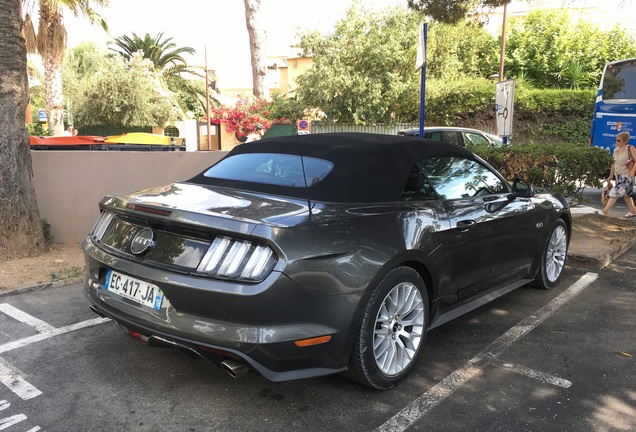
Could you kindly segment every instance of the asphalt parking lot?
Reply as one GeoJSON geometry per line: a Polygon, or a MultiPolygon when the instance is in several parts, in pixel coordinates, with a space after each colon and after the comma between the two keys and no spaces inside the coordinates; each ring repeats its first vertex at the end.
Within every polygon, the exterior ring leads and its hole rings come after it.
{"type": "Polygon", "coordinates": [[[115,326],[91,313],[78,285],[0,295],[0,430],[11,432],[62,431],[277,431],[281,430],[376,431],[627,431],[636,430],[636,322],[633,312],[636,306],[636,247],[598,274],[569,268],[560,286],[548,292],[526,286],[429,333],[425,352],[411,375],[399,386],[386,392],[373,391],[338,376],[274,384],[253,373],[235,380],[218,368],[174,350],[148,348],[123,336],[115,326]]]}

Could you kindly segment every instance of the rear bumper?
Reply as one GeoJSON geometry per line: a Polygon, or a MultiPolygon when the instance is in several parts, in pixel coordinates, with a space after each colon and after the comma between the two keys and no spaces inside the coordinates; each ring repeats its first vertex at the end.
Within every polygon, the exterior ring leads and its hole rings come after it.
{"type": "Polygon", "coordinates": [[[338,368],[320,367],[311,367],[280,371],[270,369],[262,363],[256,360],[262,355],[269,356],[274,353],[262,347],[254,346],[248,347],[248,353],[228,348],[226,346],[203,343],[153,329],[135,323],[93,304],[93,310],[101,316],[112,319],[125,334],[127,330],[139,333],[149,340],[145,344],[152,345],[172,346],[190,351],[218,366],[225,361],[231,359],[238,360],[248,365],[250,369],[257,372],[270,381],[275,382],[281,382],[315,377],[341,373],[347,370],[346,366],[338,368]],[[255,354],[254,358],[248,354],[255,354]]]}
{"type": "Polygon", "coordinates": [[[225,359],[238,359],[271,381],[284,381],[338,373],[346,371],[350,352],[347,337],[359,295],[346,295],[318,298],[310,296],[282,273],[274,273],[263,282],[246,290],[241,285],[201,278],[148,267],[110,255],[88,240],[84,244],[87,272],[84,282],[84,292],[96,312],[115,321],[119,326],[137,333],[151,341],[160,341],[193,351],[214,363],[219,363],[225,359]],[[114,294],[104,288],[106,269],[112,269],[158,285],[166,295],[161,310],[154,310],[114,294]],[[330,342],[306,347],[299,347],[293,342],[323,335],[331,336],[330,342]]]}

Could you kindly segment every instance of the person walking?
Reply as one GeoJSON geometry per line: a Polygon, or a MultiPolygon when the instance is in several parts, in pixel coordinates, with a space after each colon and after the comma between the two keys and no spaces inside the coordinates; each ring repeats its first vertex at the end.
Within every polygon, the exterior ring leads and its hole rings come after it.
{"type": "Polygon", "coordinates": [[[602,211],[596,211],[597,214],[607,216],[618,199],[622,197],[628,206],[629,212],[624,217],[629,218],[636,217],[636,209],[632,197],[633,195],[634,179],[636,172],[636,149],[629,144],[630,133],[625,131],[617,134],[616,139],[616,146],[613,152],[613,156],[614,162],[611,167],[609,176],[607,180],[610,189],[609,198],[606,205],[602,211]],[[612,180],[615,180],[616,184],[612,186],[612,180]]]}

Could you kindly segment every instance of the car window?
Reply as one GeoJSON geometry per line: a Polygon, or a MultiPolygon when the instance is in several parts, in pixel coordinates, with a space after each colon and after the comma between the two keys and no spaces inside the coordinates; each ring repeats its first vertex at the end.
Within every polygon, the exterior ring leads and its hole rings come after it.
{"type": "Polygon", "coordinates": [[[457,145],[461,145],[458,139],[457,133],[454,131],[434,131],[430,132],[424,132],[424,138],[430,139],[435,141],[439,141],[453,144],[457,145]]]}
{"type": "Polygon", "coordinates": [[[227,180],[233,180],[293,187],[309,187],[323,180],[333,168],[333,163],[322,159],[285,154],[265,153],[243,153],[224,158],[204,173],[205,177],[215,178],[227,180]],[[306,175],[308,185],[305,185],[305,177],[303,170],[306,175]]]}
{"type": "Polygon", "coordinates": [[[452,156],[439,156],[425,159],[420,164],[438,196],[442,199],[454,199],[467,198],[507,192],[508,188],[502,180],[491,170],[480,162],[452,156]]]}
{"type": "Polygon", "coordinates": [[[465,132],[464,135],[463,133],[465,142],[475,145],[490,145],[490,142],[483,136],[479,134],[471,132],[465,132]]]}
{"type": "Polygon", "coordinates": [[[458,137],[458,133],[454,131],[444,131],[446,132],[442,132],[442,139],[441,141],[457,145],[461,145],[464,144],[460,142],[458,137]]]}
{"type": "Polygon", "coordinates": [[[438,199],[431,185],[428,181],[421,167],[417,163],[411,168],[405,186],[401,195],[401,201],[421,201],[423,200],[438,199]]]}
{"type": "Polygon", "coordinates": [[[435,141],[446,142],[448,139],[448,132],[435,131],[433,132],[425,133],[425,137],[435,141]]]}
{"type": "Polygon", "coordinates": [[[494,144],[494,145],[499,147],[504,145],[504,143],[502,139],[498,137],[493,135],[487,134],[487,136],[494,144]]]}
{"type": "Polygon", "coordinates": [[[406,130],[402,130],[398,131],[397,135],[404,136],[410,136],[419,137],[419,129],[410,129],[406,130]]]}

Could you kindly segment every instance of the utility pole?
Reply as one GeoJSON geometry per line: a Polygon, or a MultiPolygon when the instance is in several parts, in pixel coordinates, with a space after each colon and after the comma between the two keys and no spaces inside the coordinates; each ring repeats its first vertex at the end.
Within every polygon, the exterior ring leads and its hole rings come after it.
{"type": "MultiPolygon", "coordinates": [[[[506,31],[507,11],[507,7],[508,1],[503,6],[503,18],[501,38],[500,53],[499,70],[498,81],[500,82],[504,80],[504,65],[505,49],[506,31]]],[[[497,114],[496,112],[494,124],[495,134],[499,135],[500,132],[498,128],[497,119],[497,114]]]]}
{"type": "Polygon", "coordinates": [[[506,32],[507,10],[507,3],[504,3],[503,8],[503,19],[501,39],[500,57],[499,70],[499,81],[504,81],[504,62],[505,50],[506,32]]]}
{"type": "Polygon", "coordinates": [[[207,59],[207,44],[205,47],[205,74],[206,96],[206,111],[207,133],[207,151],[211,150],[211,130],[210,113],[210,109],[209,105],[210,101],[209,88],[209,73],[207,59]]]}

